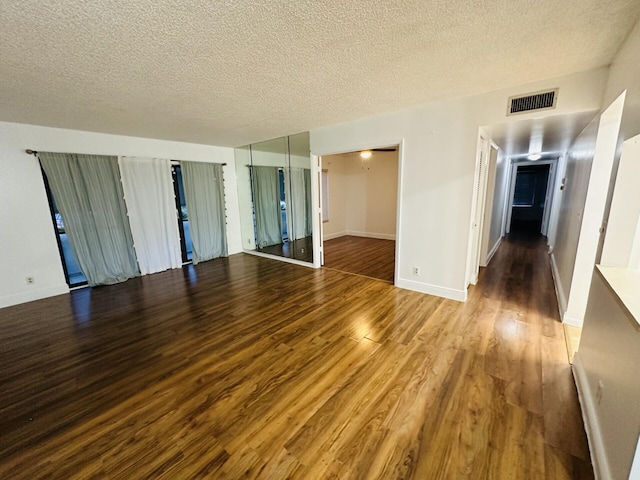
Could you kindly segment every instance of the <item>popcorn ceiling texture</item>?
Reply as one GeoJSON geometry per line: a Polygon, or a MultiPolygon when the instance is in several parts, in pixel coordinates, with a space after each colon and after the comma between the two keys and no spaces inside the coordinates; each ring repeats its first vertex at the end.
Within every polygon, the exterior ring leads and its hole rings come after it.
{"type": "Polygon", "coordinates": [[[1,0],[0,5],[0,120],[225,146],[235,146],[444,99],[483,92],[608,65],[640,14],[640,2],[634,0],[449,1],[445,0],[298,1],[113,0],[1,0]]]}

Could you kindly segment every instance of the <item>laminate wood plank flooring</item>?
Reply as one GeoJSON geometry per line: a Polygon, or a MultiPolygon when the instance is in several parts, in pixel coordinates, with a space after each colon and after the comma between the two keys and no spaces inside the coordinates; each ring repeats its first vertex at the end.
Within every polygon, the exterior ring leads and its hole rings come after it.
{"type": "Polygon", "coordinates": [[[0,479],[95,478],[426,479],[593,479],[576,392],[567,358],[543,241],[515,239],[504,242],[464,304],[396,288],[387,283],[329,269],[316,270],[244,254],[134,279],[114,286],[80,290],[64,295],[0,310],[0,479]]]}
{"type": "Polygon", "coordinates": [[[573,363],[573,359],[575,354],[578,350],[580,342],[582,328],[573,326],[567,324],[563,324],[566,343],[567,353],[570,363],[573,363]]]}
{"type": "Polygon", "coordinates": [[[351,236],[344,236],[329,240],[323,242],[324,252],[324,267],[340,271],[378,279],[393,283],[395,266],[395,241],[351,236]]]}
{"type": "Polygon", "coordinates": [[[306,262],[313,262],[313,244],[312,237],[308,236],[297,240],[291,241],[288,240],[280,244],[258,248],[255,250],[259,252],[282,257],[294,259],[306,262]]]}

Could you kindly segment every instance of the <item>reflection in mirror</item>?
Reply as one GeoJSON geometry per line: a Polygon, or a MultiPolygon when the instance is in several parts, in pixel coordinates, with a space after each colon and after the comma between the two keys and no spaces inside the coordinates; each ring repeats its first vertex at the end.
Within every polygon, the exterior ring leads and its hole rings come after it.
{"type": "Polygon", "coordinates": [[[313,262],[311,188],[309,133],[295,135],[271,140],[235,149],[241,223],[244,249],[307,262],[313,262]]]}

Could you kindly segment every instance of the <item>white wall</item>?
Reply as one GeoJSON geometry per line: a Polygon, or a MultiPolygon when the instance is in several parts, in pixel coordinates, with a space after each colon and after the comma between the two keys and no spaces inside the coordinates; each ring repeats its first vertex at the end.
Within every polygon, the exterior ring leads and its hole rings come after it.
{"type": "Polygon", "coordinates": [[[630,264],[634,247],[634,241],[640,243],[640,239],[635,236],[640,216],[640,195],[638,191],[638,185],[640,181],[640,134],[624,142],[619,164],[605,238],[600,263],[607,266],[626,267],[637,267],[630,264]]]}
{"type": "MultiPolygon", "coordinates": [[[[640,422],[640,386],[637,371],[640,360],[640,328],[623,310],[619,301],[614,298],[609,287],[605,286],[599,274],[594,274],[580,346],[573,362],[584,415],[587,421],[589,441],[594,462],[602,471],[601,478],[627,478],[637,441],[640,422]],[[601,401],[598,403],[597,386],[601,380],[604,386],[601,401]]],[[[640,50],[640,23],[637,23],[612,63],[604,101],[610,102],[626,89],[627,93],[621,127],[621,140],[628,141],[640,133],[640,65],[637,54],[640,50]]],[[[634,226],[631,221],[627,231],[633,235],[634,226]]],[[[640,178],[635,178],[636,196],[640,178]]]]}
{"type": "Polygon", "coordinates": [[[582,182],[576,189],[582,192],[586,185],[586,193],[583,203],[573,202],[579,216],[580,223],[570,215],[574,212],[562,208],[558,224],[569,224],[573,226],[572,232],[573,236],[577,226],[577,243],[573,243],[574,238],[559,237],[552,258],[558,269],[561,285],[557,287],[558,291],[568,292],[566,307],[562,321],[581,328],[586,309],[593,268],[596,262],[597,252],[601,238],[600,229],[603,223],[611,184],[615,170],[615,160],[624,99],[624,93],[610,105],[599,117],[597,134],[594,149],[586,151],[572,147],[568,153],[568,161],[565,175],[568,186],[571,176],[571,166],[575,165],[581,174],[576,176],[582,182]],[[588,167],[579,167],[582,163],[589,164],[586,182],[583,177],[588,167]],[[559,241],[566,238],[566,242],[559,241]]]}
{"type": "MultiPolygon", "coordinates": [[[[612,62],[604,100],[609,102],[616,98],[622,91],[626,90],[626,98],[621,127],[621,139],[626,142],[640,134],[640,81],[640,62],[638,62],[638,53],[640,49],[640,21],[638,21],[626,40],[625,43],[612,62]]],[[[640,226],[639,224],[632,249],[631,260],[636,268],[640,268],[640,226]]],[[[633,181],[640,186],[640,178],[635,177],[633,181]]]]}
{"type": "Polygon", "coordinates": [[[249,146],[234,149],[237,183],[239,212],[240,216],[241,238],[242,247],[247,250],[256,250],[253,216],[253,211],[250,170],[251,158],[249,146]]]}
{"type": "Polygon", "coordinates": [[[323,169],[329,170],[329,200],[330,214],[329,221],[324,224],[323,236],[325,240],[344,235],[351,235],[385,239],[395,239],[397,204],[398,152],[374,152],[370,159],[362,160],[357,152],[323,157],[323,169]]]}
{"type": "Polygon", "coordinates": [[[35,150],[110,155],[122,155],[223,163],[228,163],[224,168],[227,215],[227,235],[229,253],[241,252],[241,245],[233,149],[201,145],[77,131],[0,122],[0,163],[3,173],[0,177],[0,189],[4,201],[0,209],[0,272],[0,307],[11,305],[67,292],[68,288],[65,281],[40,169],[36,158],[25,153],[28,148],[35,150]],[[33,285],[26,285],[26,276],[32,276],[35,281],[33,285]]]}
{"type": "Polygon", "coordinates": [[[323,239],[327,240],[345,235],[347,228],[347,199],[348,187],[346,171],[346,162],[340,160],[343,156],[338,155],[334,156],[327,156],[322,158],[322,169],[327,171],[328,176],[329,220],[323,223],[323,239]]]}
{"type": "Polygon", "coordinates": [[[610,288],[600,272],[593,274],[590,296],[579,348],[574,357],[574,369],[594,465],[598,479],[628,479],[640,428],[640,384],[637,373],[640,362],[640,326],[610,288]],[[600,381],[602,385],[602,393],[597,395],[600,381]]]}
{"type": "Polygon", "coordinates": [[[561,317],[566,311],[576,257],[578,243],[589,181],[600,117],[598,115],[581,133],[565,156],[560,175],[564,178],[564,190],[557,190],[554,202],[558,209],[553,238],[553,251],[551,258],[555,284],[561,317]]]}
{"type": "Polygon", "coordinates": [[[637,21],[621,49],[616,55],[611,65],[604,98],[604,105],[611,104],[623,91],[627,91],[623,117],[621,125],[621,138],[627,140],[640,134],[640,80],[640,63],[637,58],[640,50],[640,21],[637,21]]]}
{"type": "Polygon", "coordinates": [[[508,96],[559,87],[558,103],[555,114],[600,110],[607,69],[596,70],[474,96],[446,101],[395,113],[317,129],[311,132],[311,150],[313,154],[324,155],[403,143],[400,152],[400,204],[397,286],[460,300],[466,299],[465,275],[467,263],[467,250],[471,221],[472,190],[478,129],[482,125],[533,118],[535,114],[505,117],[508,96]],[[412,270],[414,266],[419,267],[421,274],[413,277],[412,270]]]}
{"type": "Polygon", "coordinates": [[[502,239],[505,211],[505,204],[509,182],[509,163],[502,149],[497,149],[492,146],[491,150],[489,168],[489,177],[487,189],[487,198],[485,206],[485,214],[483,224],[483,236],[480,265],[486,267],[497,250],[502,239]]]}

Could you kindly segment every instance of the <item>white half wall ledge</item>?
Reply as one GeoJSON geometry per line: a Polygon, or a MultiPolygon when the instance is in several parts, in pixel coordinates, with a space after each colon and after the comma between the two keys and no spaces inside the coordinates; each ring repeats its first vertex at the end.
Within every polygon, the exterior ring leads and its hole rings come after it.
{"type": "Polygon", "coordinates": [[[444,298],[462,302],[466,302],[467,298],[467,290],[459,290],[421,282],[417,282],[413,280],[399,278],[395,284],[397,287],[444,298]]]}
{"type": "Polygon", "coordinates": [[[0,308],[10,307],[11,306],[46,298],[69,293],[70,290],[67,284],[61,284],[39,289],[35,289],[31,291],[27,291],[16,294],[0,297],[0,308]]]}
{"type": "Polygon", "coordinates": [[[572,367],[584,424],[588,440],[588,445],[596,479],[608,480],[612,478],[604,446],[604,442],[597,418],[596,413],[596,406],[594,402],[595,397],[592,393],[589,384],[586,373],[583,366],[579,351],[574,354],[572,367]]]}

